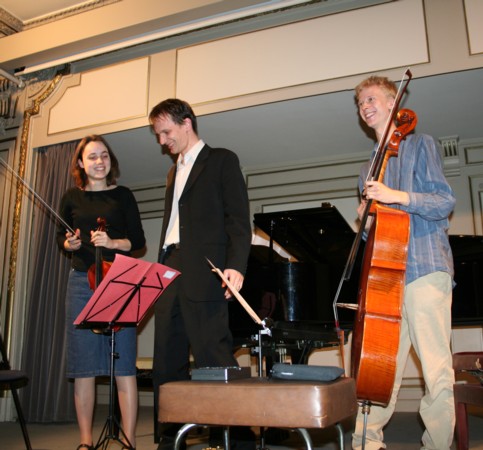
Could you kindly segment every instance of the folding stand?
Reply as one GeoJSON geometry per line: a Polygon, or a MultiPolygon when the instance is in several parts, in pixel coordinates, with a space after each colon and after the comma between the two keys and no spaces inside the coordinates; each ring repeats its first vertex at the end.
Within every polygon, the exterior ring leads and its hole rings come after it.
{"type": "Polygon", "coordinates": [[[97,288],[93,295],[73,324],[85,328],[102,329],[109,330],[111,337],[109,400],[109,414],[97,443],[95,449],[107,450],[109,441],[114,440],[131,450],[134,449],[114,415],[113,407],[114,403],[114,385],[115,361],[118,357],[115,347],[115,336],[118,329],[127,326],[137,326],[144,317],[149,309],[161,295],[164,289],[181,273],[161,264],[137,260],[123,255],[117,254],[113,263],[107,274],[97,288]],[[119,433],[123,436],[124,441],[119,438],[119,433]]]}
{"type": "Polygon", "coordinates": [[[115,351],[115,337],[116,331],[114,327],[110,327],[111,335],[110,341],[111,345],[110,362],[109,402],[108,417],[97,442],[94,448],[97,449],[107,450],[109,441],[113,440],[122,444],[124,448],[128,448],[130,450],[134,450],[134,449],[122,428],[114,413],[114,373],[115,361],[118,357],[118,355],[115,351]],[[121,434],[124,440],[119,439],[121,434]]]}

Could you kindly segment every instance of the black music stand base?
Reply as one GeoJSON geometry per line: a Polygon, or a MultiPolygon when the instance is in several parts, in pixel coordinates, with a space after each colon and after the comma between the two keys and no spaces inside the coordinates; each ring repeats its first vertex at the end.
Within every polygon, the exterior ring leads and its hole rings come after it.
{"type": "Polygon", "coordinates": [[[107,450],[110,441],[117,441],[122,445],[124,449],[135,450],[122,429],[114,413],[114,371],[115,361],[118,357],[118,355],[115,351],[115,331],[114,327],[111,327],[111,341],[110,368],[109,397],[109,410],[107,419],[97,443],[94,448],[95,449],[107,450]],[[124,439],[124,441],[119,438],[120,434],[124,439]]]}

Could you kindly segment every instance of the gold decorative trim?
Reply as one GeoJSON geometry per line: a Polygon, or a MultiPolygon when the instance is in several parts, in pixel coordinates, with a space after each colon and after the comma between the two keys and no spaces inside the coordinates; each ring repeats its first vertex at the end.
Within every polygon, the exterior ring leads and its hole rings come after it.
{"type": "MultiPolygon", "coordinates": [[[[9,271],[8,276],[5,321],[5,335],[9,336],[13,323],[13,306],[15,294],[15,284],[17,261],[18,246],[20,234],[20,226],[21,210],[24,193],[24,185],[19,181],[17,181],[13,220],[12,221],[12,232],[9,271]]],[[[17,173],[23,180],[25,175],[25,165],[27,156],[30,125],[30,119],[39,113],[41,104],[50,96],[64,76],[64,72],[59,72],[55,76],[46,90],[33,101],[33,105],[29,108],[25,110],[23,120],[17,173]]]]}
{"type": "Polygon", "coordinates": [[[63,9],[50,14],[43,15],[23,22],[1,7],[0,8],[0,38],[4,37],[33,28],[60,20],[72,16],[86,12],[97,8],[102,7],[121,1],[122,0],[91,0],[84,3],[63,9]]]}
{"type": "Polygon", "coordinates": [[[0,7],[0,37],[8,36],[16,33],[22,31],[23,25],[21,21],[4,9],[0,7]]]}

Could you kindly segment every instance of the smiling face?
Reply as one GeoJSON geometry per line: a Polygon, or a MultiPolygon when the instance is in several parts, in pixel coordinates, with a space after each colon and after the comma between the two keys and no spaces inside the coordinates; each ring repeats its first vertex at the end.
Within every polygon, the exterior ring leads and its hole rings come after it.
{"type": "Polygon", "coordinates": [[[388,93],[382,88],[376,85],[372,85],[362,89],[359,93],[358,98],[358,103],[359,113],[361,117],[368,126],[375,130],[377,136],[380,137],[384,130],[389,116],[394,105],[394,97],[388,93]]]}
{"type": "Polygon", "coordinates": [[[82,158],[78,160],[79,167],[83,168],[88,180],[88,185],[92,186],[95,185],[107,186],[106,178],[111,169],[111,160],[109,152],[106,146],[101,141],[90,141],[85,147],[82,153],[82,158]]]}
{"type": "Polygon", "coordinates": [[[157,137],[158,141],[163,147],[167,148],[172,155],[185,155],[198,139],[192,128],[190,119],[184,119],[182,123],[180,124],[175,123],[169,115],[163,115],[155,118],[152,123],[152,127],[157,137]]]}

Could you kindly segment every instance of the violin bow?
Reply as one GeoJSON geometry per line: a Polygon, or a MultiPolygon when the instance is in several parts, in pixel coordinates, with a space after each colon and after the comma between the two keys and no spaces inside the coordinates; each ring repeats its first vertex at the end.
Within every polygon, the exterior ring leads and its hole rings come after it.
{"type": "Polygon", "coordinates": [[[14,175],[17,180],[43,205],[68,231],[74,235],[76,234],[75,232],[65,220],[49,205],[47,203],[27,182],[8,164],[4,159],[0,157],[0,162],[10,173],[14,175]]]}

